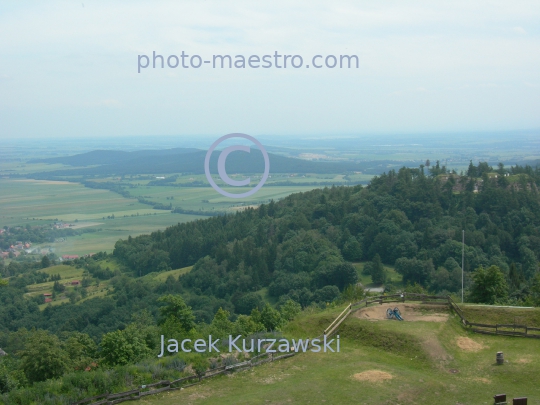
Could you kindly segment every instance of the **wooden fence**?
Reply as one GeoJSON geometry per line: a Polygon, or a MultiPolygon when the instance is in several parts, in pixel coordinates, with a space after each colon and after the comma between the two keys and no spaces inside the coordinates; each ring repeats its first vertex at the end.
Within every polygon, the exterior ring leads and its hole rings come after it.
{"type": "MultiPolygon", "coordinates": [[[[369,297],[354,303],[350,303],[316,339],[322,339],[325,335],[329,337],[334,334],[351,313],[362,309],[372,304],[384,304],[411,301],[420,302],[427,305],[447,305],[460,317],[462,324],[473,332],[485,334],[528,337],[533,338],[540,338],[540,328],[531,327],[523,325],[496,324],[498,325],[474,323],[468,321],[460,307],[454,302],[450,296],[445,297],[410,293],[397,294],[369,297]]],[[[112,405],[127,401],[137,400],[143,397],[167,391],[183,389],[197,384],[202,380],[237,370],[257,366],[265,363],[292,357],[298,353],[294,352],[276,356],[272,353],[263,352],[247,361],[227,366],[223,366],[209,371],[203,376],[192,375],[171,381],[163,381],[141,386],[137,389],[115,394],[104,394],[74,402],[70,405],[112,405]]],[[[311,347],[311,338],[309,347],[311,347]]]]}
{"type": "Polygon", "coordinates": [[[515,336],[523,337],[534,338],[540,339],[540,328],[530,327],[526,325],[512,324],[490,324],[470,323],[469,321],[468,325],[473,332],[484,334],[498,335],[515,336]]]}
{"type": "Polygon", "coordinates": [[[492,324],[474,323],[467,320],[460,307],[454,302],[449,295],[447,298],[450,308],[460,317],[462,323],[465,327],[469,327],[472,332],[483,334],[497,335],[514,336],[533,338],[540,338],[540,328],[532,327],[526,325],[516,324],[492,324]]]}
{"type": "Polygon", "coordinates": [[[233,371],[246,368],[257,366],[268,362],[275,361],[291,357],[297,354],[296,352],[288,353],[274,357],[274,353],[268,353],[264,352],[246,361],[226,366],[222,366],[209,371],[203,376],[192,375],[171,381],[166,380],[141,386],[137,389],[119,393],[111,394],[104,394],[88,398],[71,403],[71,405],[109,405],[118,404],[127,401],[137,400],[143,397],[169,391],[177,390],[189,387],[198,384],[200,381],[233,371]]]}

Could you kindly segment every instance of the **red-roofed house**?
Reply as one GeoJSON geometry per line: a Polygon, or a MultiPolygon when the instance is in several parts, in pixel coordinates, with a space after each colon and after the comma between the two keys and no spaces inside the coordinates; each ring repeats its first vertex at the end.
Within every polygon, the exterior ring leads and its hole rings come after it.
{"type": "Polygon", "coordinates": [[[77,255],[63,255],[62,258],[64,260],[72,260],[77,259],[80,257],[77,255]]]}

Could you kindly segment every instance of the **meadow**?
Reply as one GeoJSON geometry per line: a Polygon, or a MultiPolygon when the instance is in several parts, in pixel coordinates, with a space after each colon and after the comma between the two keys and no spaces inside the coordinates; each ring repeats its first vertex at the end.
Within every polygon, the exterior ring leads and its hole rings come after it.
{"type": "MultiPolygon", "coordinates": [[[[236,200],[223,196],[210,187],[190,187],[142,186],[129,190],[132,196],[141,197],[154,202],[166,205],[172,204],[172,207],[180,207],[185,210],[196,211],[200,210],[205,211],[218,211],[233,212],[239,207],[253,205],[257,205],[268,202],[272,199],[277,200],[281,199],[292,193],[307,191],[312,190],[316,186],[269,186],[261,188],[258,192],[249,197],[236,200]]],[[[238,193],[238,189],[233,187],[224,187],[224,190],[233,193],[238,193]]]]}
{"type": "MultiPolygon", "coordinates": [[[[60,265],[52,266],[42,270],[41,271],[49,275],[60,275],[59,283],[65,286],[65,291],[56,295],[52,302],[39,305],[40,310],[44,309],[49,305],[56,306],[70,301],[66,295],[73,290],[80,288],[80,284],[77,286],[72,285],[72,281],[81,281],[83,278],[83,270],[69,265],[60,265]]],[[[86,288],[88,295],[84,298],[77,302],[82,302],[89,299],[106,295],[109,291],[110,282],[107,280],[94,282],[86,288]]],[[[43,283],[33,284],[27,286],[27,292],[24,297],[31,298],[40,295],[53,293],[53,289],[54,281],[48,281],[43,283]]],[[[112,271],[118,266],[112,259],[99,263],[102,268],[109,267],[112,271]]]]}
{"type": "MultiPolygon", "coordinates": [[[[49,305],[54,306],[69,302],[69,298],[66,295],[71,291],[80,288],[80,285],[76,286],[72,285],[73,281],[81,281],[84,277],[83,269],[74,267],[70,265],[60,264],[40,270],[40,271],[49,275],[60,275],[59,283],[63,284],[66,288],[63,293],[58,293],[52,302],[39,305],[40,310],[44,309],[49,305]]],[[[86,289],[88,295],[76,302],[80,303],[92,298],[102,297],[113,290],[109,280],[94,280],[86,289]]],[[[25,297],[30,298],[40,295],[53,293],[53,289],[54,281],[48,281],[41,283],[28,285],[25,297]]],[[[170,275],[177,279],[180,275],[188,273],[194,266],[190,266],[181,269],[177,269],[158,273],[151,273],[145,276],[146,279],[151,279],[157,282],[165,282],[170,275]]],[[[113,271],[119,268],[117,263],[112,257],[97,263],[104,269],[108,268],[113,271]]]]}
{"type": "Polygon", "coordinates": [[[100,225],[94,226],[99,231],[92,233],[85,233],[81,235],[66,238],[65,242],[58,242],[47,244],[53,247],[58,255],[69,254],[82,255],[104,251],[110,253],[113,251],[115,243],[121,239],[126,239],[130,236],[134,237],[143,234],[147,234],[159,230],[163,230],[168,227],[182,222],[186,222],[206,217],[195,215],[177,214],[173,214],[168,211],[151,210],[153,211],[149,214],[130,217],[118,217],[102,220],[100,225]]]}
{"type": "MultiPolygon", "coordinates": [[[[540,340],[510,337],[477,335],[464,330],[455,315],[439,309],[449,317],[445,322],[378,320],[372,321],[349,317],[340,329],[341,351],[337,353],[308,353],[227,375],[205,380],[199,385],[182,390],[153,396],[140,400],[144,405],[201,404],[319,404],[440,404],[492,404],[494,394],[506,393],[509,398],[527,396],[530,404],[540,403],[540,384],[534,384],[540,373],[540,340]],[[499,367],[495,361],[496,351],[503,351],[507,362],[499,367]]],[[[284,334],[291,337],[303,338],[319,335],[340,311],[335,309],[315,314],[304,314],[286,327],[284,334]]],[[[488,311],[498,311],[495,307],[488,311]]]]}

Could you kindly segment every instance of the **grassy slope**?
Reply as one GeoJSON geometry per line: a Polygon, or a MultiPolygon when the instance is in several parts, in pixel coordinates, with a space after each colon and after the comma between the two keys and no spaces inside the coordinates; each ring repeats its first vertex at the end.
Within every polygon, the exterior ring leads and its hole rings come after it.
{"type": "MultiPolygon", "coordinates": [[[[307,404],[311,403],[348,404],[476,404],[491,403],[494,394],[504,392],[510,397],[528,396],[530,404],[540,402],[540,386],[536,383],[540,370],[540,340],[467,334],[455,319],[453,315],[446,323],[381,321],[375,322],[349,318],[341,330],[341,353],[308,353],[234,374],[204,381],[201,385],[183,390],[141,399],[142,404],[170,405],[179,403],[202,404],[307,404]],[[380,370],[391,374],[394,379],[384,382],[358,382],[351,376],[367,370],[380,370]],[[456,342],[459,337],[467,337],[482,345],[482,349],[476,352],[465,352],[459,348],[456,342]],[[495,366],[495,352],[504,351],[508,363],[503,366],[495,366]],[[449,369],[456,369],[458,373],[450,373],[449,369]]],[[[286,333],[293,336],[316,336],[338,312],[326,312],[305,316],[289,326],[286,333]]]]}
{"type": "MultiPolygon", "coordinates": [[[[65,292],[60,294],[50,303],[43,304],[39,306],[41,310],[45,309],[48,305],[54,306],[69,302],[69,298],[61,298],[67,293],[75,288],[69,284],[75,280],[81,281],[83,277],[83,270],[72,266],[62,265],[57,265],[41,270],[41,271],[50,275],[59,274],[63,278],[59,281],[62,285],[67,283],[65,292]]],[[[109,290],[109,281],[99,281],[99,286],[94,282],[87,288],[88,296],[78,302],[80,302],[88,299],[105,296],[109,290]]],[[[27,286],[28,292],[25,294],[26,298],[47,293],[52,293],[54,281],[49,281],[44,283],[34,284],[27,286]]],[[[113,259],[100,262],[101,267],[105,268],[108,267],[112,270],[118,269],[118,265],[113,259]]]]}
{"type": "Polygon", "coordinates": [[[533,308],[529,309],[521,308],[494,308],[486,306],[460,305],[468,321],[475,323],[494,324],[515,324],[513,323],[535,327],[540,327],[540,308],[533,308]]]}
{"type": "MultiPolygon", "coordinates": [[[[353,263],[357,270],[359,279],[358,280],[363,286],[367,288],[380,287],[379,285],[372,283],[372,279],[370,275],[365,275],[361,273],[366,262],[353,263]]],[[[392,282],[395,286],[400,286],[403,284],[402,280],[402,276],[394,270],[394,266],[385,265],[384,267],[387,273],[387,280],[392,282]]]]}
{"type": "Polygon", "coordinates": [[[147,276],[154,278],[152,279],[162,282],[166,281],[169,276],[173,276],[177,280],[179,276],[187,273],[190,272],[193,266],[190,266],[179,269],[177,269],[159,273],[152,273],[147,276]]]}
{"type": "MultiPolygon", "coordinates": [[[[62,278],[59,282],[63,284],[76,280],[81,280],[83,271],[82,269],[76,269],[75,267],[63,265],[57,265],[41,270],[43,273],[47,273],[48,275],[59,274],[62,278]]],[[[27,296],[33,296],[46,293],[52,293],[53,281],[43,282],[45,283],[34,284],[27,286],[28,291],[27,296]]]]}

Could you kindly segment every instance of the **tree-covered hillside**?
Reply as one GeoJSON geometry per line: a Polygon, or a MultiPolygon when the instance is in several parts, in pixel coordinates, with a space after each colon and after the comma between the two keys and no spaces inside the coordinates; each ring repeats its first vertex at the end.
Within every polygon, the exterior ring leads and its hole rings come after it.
{"type": "MultiPolygon", "coordinates": [[[[33,174],[32,178],[47,178],[71,176],[92,176],[133,175],[164,173],[181,173],[204,174],[204,160],[207,152],[203,150],[179,149],[156,151],[122,152],[118,151],[96,151],[70,157],[43,160],[44,163],[63,163],[78,166],[91,165],[90,167],[56,170],[33,174]],[[117,160],[113,160],[116,153],[119,156],[117,160]],[[81,163],[75,164],[80,159],[81,163]]],[[[387,164],[389,161],[375,162],[321,162],[287,157],[275,154],[269,153],[270,166],[273,172],[282,173],[340,173],[371,169],[370,173],[379,173],[383,170],[380,164],[387,164]]],[[[264,161],[261,151],[254,148],[250,153],[238,153],[234,159],[226,160],[226,168],[229,173],[264,173],[264,161]]],[[[217,168],[217,163],[220,152],[214,151],[210,159],[210,168],[217,168]]]]}
{"type": "Polygon", "coordinates": [[[501,166],[497,172],[485,164],[477,166],[471,164],[467,176],[440,174],[432,169],[427,176],[422,169],[403,168],[375,178],[369,186],[335,187],[292,195],[281,201],[268,204],[233,215],[217,217],[171,227],[164,231],[117,242],[114,255],[137,274],[195,265],[190,273],[181,278],[181,284],[200,297],[212,297],[238,303],[246,295],[265,287],[277,298],[292,298],[303,305],[332,297],[347,285],[356,281],[356,272],[348,262],[371,261],[378,256],[384,264],[393,265],[406,282],[417,283],[434,291],[457,291],[461,286],[461,238],[465,229],[465,271],[469,273],[480,267],[497,266],[507,277],[511,291],[516,299],[524,299],[528,293],[528,283],[538,271],[538,259],[540,255],[540,227],[539,170],[528,167],[512,167],[509,172],[501,166]]]}

